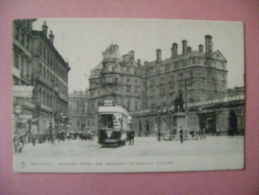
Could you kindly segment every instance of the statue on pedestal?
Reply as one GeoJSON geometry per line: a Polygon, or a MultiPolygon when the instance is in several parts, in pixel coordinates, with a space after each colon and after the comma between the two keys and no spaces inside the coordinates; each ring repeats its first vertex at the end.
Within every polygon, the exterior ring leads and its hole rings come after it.
{"type": "Polygon", "coordinates": [[[174,101],[175,112],[179,112],[177,111],[181,112],[184,112],[184,108],[183,104],[184,106],[183,94],[181,90],[179,90],[178,95],[178,97],[177,95],[174,101]]]}

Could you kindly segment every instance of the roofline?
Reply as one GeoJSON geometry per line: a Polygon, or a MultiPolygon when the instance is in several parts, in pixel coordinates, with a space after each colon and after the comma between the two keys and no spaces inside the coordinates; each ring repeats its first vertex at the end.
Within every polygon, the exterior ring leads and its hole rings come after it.
{"type": "Polygon", "coordinates": [[[65,61],[61,55],[50,41],[46,36],[43,31],[32,30],[32,35],[36,37],[41,37],[44,41],[54,52],[62,62],[65,66],[66,64],[65,68],[67,69],[67,72],[71,69],[68,64],[66,61],[65,63],[65,61]]]}

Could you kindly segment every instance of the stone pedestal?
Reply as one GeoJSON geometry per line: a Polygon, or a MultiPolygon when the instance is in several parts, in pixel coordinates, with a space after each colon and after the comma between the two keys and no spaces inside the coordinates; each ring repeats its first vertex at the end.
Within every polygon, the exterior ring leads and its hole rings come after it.
{"type": "Polygon", "coordinates": [[[174,124],[173,129],[175,133],[176,131],[176,135],[179,135],[179,132],[181,128],[184,130],[186,130],[186,113],[184,112],[179,112],[175,113],[172,115],[174,119],[174,124]]]}

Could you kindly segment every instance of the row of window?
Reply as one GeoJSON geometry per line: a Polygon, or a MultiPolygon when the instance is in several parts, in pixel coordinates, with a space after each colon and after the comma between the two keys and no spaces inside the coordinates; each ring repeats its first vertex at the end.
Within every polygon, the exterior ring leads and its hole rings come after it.
{"type": "Polygon", "coordinates": [[[148,71],[148,74],[156,74],[164,71],[168,71],[184,67],[188,67],[186,66],[191,65],[200,64],[201,62],[201,58],[197,57],[194,58],[186,59],[180,61],[176,61],[171,64],[162,65],[158,67],[153,68],[148,71]]]}
{"type": "Polygon", "coordinates": [[[24,29],[20,27],[16,24],[14,22],[15,27],[14,28],[14,38],[23,45],[26,49],[30,51],[31,49],[31,37],[28,32],[24,30],[24,29]]]}
{"type": "MultiPolygon", "coordinates": [[[[108,76],[103,78],[103,83],[116,83],[120,82],[118,78],[116,77],[110,77],[108,76]]],[[[128,83],[133,82],[131,81],[133,80],[134,84],[135,83],[138,83],[138,79],[134,79],[130,80],[132,79],[131,78],[127,78],[126,82],[128,83]]],[[[96,84],[92,83],[91,86],[91,87],[95,87],[96,84]]]]}
{"type": "Polygon", "coordinates": [[[107,68],[106,66],[105,72],[114,72],[118,73],[131,74],[137,75],[137,74],[141,72],[138,72],[137,68],[127,67],[122,67],[119,65],[107,65],[107,68]]]}
{"type": "Polygon", "coordinates": [[[42,88],[39,88],[38,96],[39,98],[39,102],[40,102],[45,105],[52,107],[54,110],[65,111],[66,105],[65,103],[60,100],[55,96],[53,96],[51,92],[42,88]]]}
{"type": "MultiPolygon", "coordinates": [[[[177,77],[174,77],[176,76],[172,74],[170,75],[166,75],[168,76],[163,75],[162,77],[156,79],[154,78],[149,80],[149,85],[150,87],[154,87],[157,81],[160,84],[165,84],[167,80],[170,83],[174,83],[176,78],[177,82],[178,81],[180,81],[184,79],[192,79],[194,78],[194,74],[193,71],[190,71],[185,73],[178,73],[177,77]]],[[[211,72],[206,74],[209,76],[207,77],[213,80],[217,80],[223,82],[225,81],[225,76],[223,74],[219,75],[218,73],[218,76],[215,72],[211,72]]],[[[199,71],[197,74],[198,78],[204,79],[205,77],[205,73],[203,71],[199,71]]]]}
{"type": "MultiPolygon", "coordinates": [[[[140,109],[139,105],[138,100],[127,100],[123,106],[124,107],[129,111],[136,111],[140,109]]],[[[98,107],[99,106],[103,104],[99,101],[99,103],[98,101],[96,106],[94,102],[92,104],[91,102],[89,106],[89,110],[90,112],[94,112],[98,107]]]]}
{"type": "Polygon", "coordinates": [[[31,62],[29,58],[25,55],[20,53],[19,55],[17,52],[14,52],[14,61],[13,66],[20,70],[21,74],[21,76],[29,79],[31,78],[31,62]]]}
{"type": "Polygon", "coordinates": [[[39,62],[39,67],[38,65],[39,70],[39,74],[43,76],[43,78],[47,79],[49,81],[56,87],[58,87],[59,91],[63,93],[63,94],[67,94],[67,89],[66,85],[65,85],[60,81],[59,80],[50,70],[47,69],[49,68],[45,68],[45,66],[40,63],[39,62]]]}
{"type": "MultiPolygon", "coordinates": [[[[119,90],[117,89],[119,88],[111,87],[105,87],[105,88],[97,90],[94,90],[90,92],[90,97],[92,98],[96,96],[98,97],[103,95],[113,93],[119,90]]],[[[131,85],[127,85],[126,87],[126,91],[127,95],[131,95],[136,94],[134,95],[138,96],[140,91],[140,87],[139,86],[135,86],[134,89],[131,85]]]]}
{"type": "Polygon", "coordinates": [[[52,52],[50,52],[47,46],[45,46],[41,43],[39,43],[39,55],[46,61],[50,68],[54,70],[63,80],[67,81],[67,73],[61,62],[60,63],[52,52]]]}

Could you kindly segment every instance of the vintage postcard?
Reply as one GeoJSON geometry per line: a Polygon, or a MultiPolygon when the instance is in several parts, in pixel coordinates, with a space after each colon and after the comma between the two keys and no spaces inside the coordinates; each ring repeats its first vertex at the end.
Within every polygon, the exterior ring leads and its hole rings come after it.
{"type": "Polygon", "coordinates": [[[13,20],[13,61],[12,68],[13,90],[13,168],[15,172],[53,172],[76,173],[99,172],[169,172],[243,169],[244,165],[245,100],[244,47],[243,23],[239,22],[138,19],[21,19],[13,20]]]}

